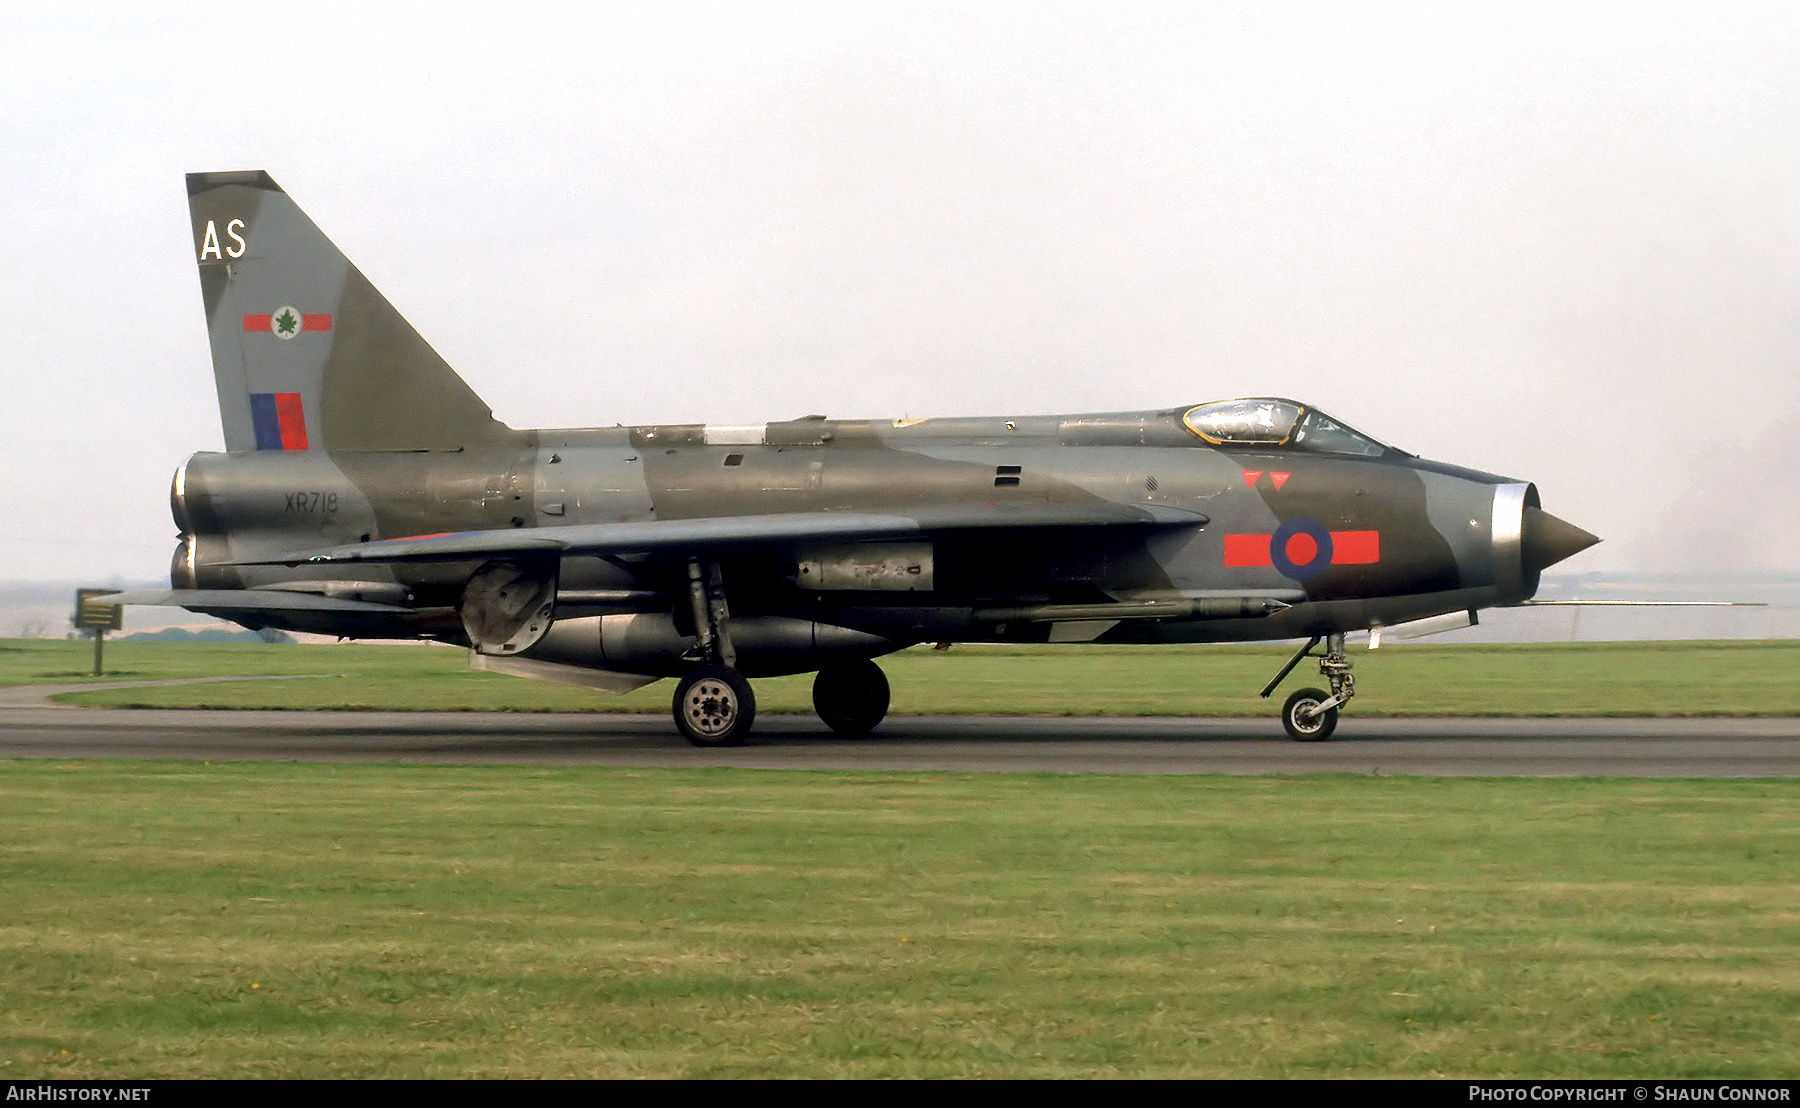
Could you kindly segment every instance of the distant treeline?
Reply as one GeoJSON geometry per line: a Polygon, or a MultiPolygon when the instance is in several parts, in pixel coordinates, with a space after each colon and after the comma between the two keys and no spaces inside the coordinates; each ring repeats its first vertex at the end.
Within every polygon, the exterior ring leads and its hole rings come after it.
{"type": "Polygon", "coordinates": [[[196,631],[175,627],[159,630],[110,636],[108,641],[163,642],[196,642],[213,643],[256,642],[280,644],[291,644],[297,641],[292,636],[284,632],[270,629],[261,631],[241,630],[234,631],[221,628],[196,631]]]}

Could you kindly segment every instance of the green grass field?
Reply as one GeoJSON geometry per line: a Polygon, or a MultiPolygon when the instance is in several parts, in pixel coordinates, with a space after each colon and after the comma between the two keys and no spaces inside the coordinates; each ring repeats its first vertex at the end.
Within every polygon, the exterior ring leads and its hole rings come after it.
{"type": "MultiPolygon", "coordinates": [[[[0,761],[0,1077],[800,1077],[1341,1076],[1792,1077],[1800,1055],[1800,781],[1767,781],[1016,775],[0,761]]],[[[1521,647],[1413,646],[1356,655],[1365,714],[1792,714],[1800,710],[1800,643],[1684,643],[1521,647]]],[[[459,650],[373,646],[291,647],[127,643],[108,646],[109,679],[324,674],[334,676],[73,694],[75,702],[196,706],[665,711],[667,683],[622,699],[471,672],[459,650]]],[[[1269,714],[1254,693],[1285,657],[1283,648],[1069,649],[909,651],[887,660],[898,712],[1269,714]]],[[[88,643],[0,642],[0,685],[87,682],[88,643]]],[[[809,711],[806,677],[757,682],[764,711],[809,711]]]]}
{"type": "MultiPolygon", "coordinates": [[[[1508,645],[1413,645],[1353,652],[1360,693],[1351,711],[1357,715],[1644,716],[1717,715],[1792,715],[1800,712],[1800,641],[1508,645]]],[[[666,681],[622,697],[470,671],[463,652],[447,648],[368,645],[306,646],[116,643],[106,649],[109,680],[229,675],[326,674],[315,678],[72,693],[66,702],[101,706],[665,712],[671,687],[666,681]]],[[[893,712],[904,714],[1186,715],[1271,716],[1279,705],[1255,696],[1293,648],[1259,645],[1164,648],[1068,646],[1007,648],[959,647],[944,653],[918,647],[881,660],[893,686],[893,712]]],[[[0,643],[0,684],[91,681],[89,643],[15,640],[0,643]]],[[[759,711],[810,713],[810,676],[756,681],[759,711]]],[[[1281,690],[1319,684],[1314,663],[1302,663],[1281,690]]]]}
{"type": "Polygon", "coordinates": [[[1531,1076],[1793,1077],[1800,1056],[1800,782],[1138,777],[10,761],[0,776],[0,1077],[1531,1076]]]}

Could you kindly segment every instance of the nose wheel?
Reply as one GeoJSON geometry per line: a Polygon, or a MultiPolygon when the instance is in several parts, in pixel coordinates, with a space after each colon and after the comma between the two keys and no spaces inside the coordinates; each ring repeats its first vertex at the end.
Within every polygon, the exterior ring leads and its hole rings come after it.
{"type": "MultiPolygon", "coordinates": [[[[1340,708],[1355,695],[1355,683],[1350,662],[1344,648],[1344,634],[1334,633],[1323,637],[1328,649],[1319,658],[1319,671],[1330,685],[1330,692],[1310,688],[1291,693],[1282,710],[1283,725],[1289,736],[1298,741],[1324,741],[1330,738],[1336,727],[1340,708]]],[[[1267,699],[1280,683],[1321,642],[1321,636],[1313,636],[1288,662],[1259,694],[1267,699]]]]}
{"type": "Polygon", "coordinates": [[[1337,707],[1322,707],[1330,697],[1325,691],[1310,688],[1300,690],[1290,695],[1282,709],[1282,721],[1289,736],[1298,741],[1316,742],[1328,740],[1337,725],[1338,711],[1337,707]]]}

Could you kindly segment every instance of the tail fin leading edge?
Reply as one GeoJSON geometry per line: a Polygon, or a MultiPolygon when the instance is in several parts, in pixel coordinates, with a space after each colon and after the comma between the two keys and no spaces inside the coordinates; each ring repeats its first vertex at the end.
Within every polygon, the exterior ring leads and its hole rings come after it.
{"type": "Polygon", "coordinates": [[[493,418],[489,408],[311,221],[265,171],[188,174],[189,205],[226,445],[229,451],[319,449],[334,451],[455,450],[516,442],[519,434],[493,418]]]}

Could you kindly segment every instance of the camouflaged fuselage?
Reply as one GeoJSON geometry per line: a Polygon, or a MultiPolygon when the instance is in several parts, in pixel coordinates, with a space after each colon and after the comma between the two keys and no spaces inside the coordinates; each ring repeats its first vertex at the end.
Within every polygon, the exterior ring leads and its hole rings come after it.
{"type": "MultiPolygon", "coordinates": [[[[450,611],[479,559],[377,566],[246,566],[226,564],[359,542],[455,532],[811,512],[918,513],[947,506],[999,514],[1040,505],[1090,507],[1101,513],[1155,507],[1193,514],[1187,527],[1150,517],[1103,526],[944,529],[931,533],[929,588],[811,588],[795,569],[815,543],[745,549],[722,554],[733,613],[792,615],[867,631],[900,641],[1038,641],[1065,636],[1105,642],[1186,642],[1281,638],[1385,625],[1526,598],[1536,581],[1520,560],[1521,510],[1536,501],[1527,485],[1391,452],[1378,459],[1205,443],[1186,428],[1178,410],[1093,416],[938,419],[884,422],[807,419],[747,428],[674,425],[520,433],[515,444],[453,452],[269,452],[195,455],[177,477],[177,524],[189,536],[175,558],[177,588],[258,588],[334,580],[386,585],[437,618],[368,619],[354,634],[462,636],[450,611]],[[1028,621],[983,619],[984,612],[1025,607],[1208,597],[1267,597],[1293,606],[1242,618],[1028,621]]],[[[678,609],[684,604],[679,560],[577,555],[560,559],[562,590],[632,594],[615,609],[678,609]]],[[[341,615],[299,629],[342,630],[341,615]]]]}

